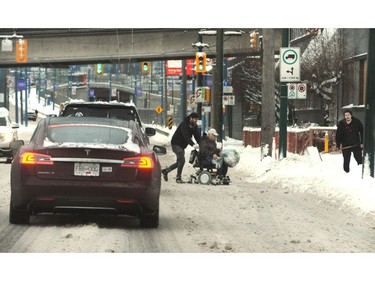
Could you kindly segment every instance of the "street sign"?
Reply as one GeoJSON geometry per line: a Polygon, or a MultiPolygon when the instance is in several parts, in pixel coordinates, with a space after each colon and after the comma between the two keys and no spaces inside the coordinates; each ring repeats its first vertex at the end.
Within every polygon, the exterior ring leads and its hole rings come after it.
{"type": "Polygon", "coordinates": [[[174,113],[174,105],[172,104],[169,105],[169,110],[167,110],[167,114],[169,115],[173,115],[174,113]]]}
{"type": "Polygon", "coordinates": [[[116,97],[117,95],[117,89],[116,88],[112,88],[111,95],[111,97],[116,97]]]}
{"type": "Polygon", "coordinates": [[[89,98],[94,98],[95,96],[95,92],[94,88],[90,88],[89,93],[89,98]]]}
{"type": "Polygon", "coordinates": [[[202,111],[203,113],[207,113],[211,112],[211,106],[202,106],[202,111]]]}
{"type": "Polygon", "coordinates": [[[195,96],[193,95],[192,96],[191,95],[189,99],[190,103],[190,106],[193,107],[195,106],[195,96]]]}
{"type": "Polygon", "coordinates": [[[157,106],[155,109],[155,111],[159,114],[163,112],[163,110],[161,106],[157,106]]]}
{"type": "Polygon", "coordinates": [[[231,106],[235,105],[235,96],[233,95],[229,95],[229,98],[228,105],[233,105],[231,106]]]}
{"type": "Polygon", "coordinates": [[[228,95],[224,95],[223,98],[223,102],[222,100],[223,105],[229,105],[229,96],[228,95]]]}
{"type": "Polygon", "coordinates": [[[223,105],[233,105],[231,106],[235,105],[235,96],[233,95],[223,95],[223,105]]]}
{"type": "Polygon", "coordinates": [[[300,80],[300,49],[299,47],[295,47],[293,48],[280,48],[280,82],[299,82],[300,80]]]}
{"type": "Polygon", "coordinates": [[[205,88],[203,87],[199,88],[197,88],[195,95],[195,103],[203,103],[205,100],[205,88]]]}
{"type": "Polygon", "coordinates": [[[296,99],[297,95],[296,90],[296,84],[294,83],[289,83],[288,85],[287,83],[288,89],[288,99],[296,99]]]}
{"type": "Polygon", "coordinates": [[[306,83],[301,83],[297,84],[298,91],[297,98],[300,99],[306,99],[307,86],[306,83]]]}
{"type": "Polygon", "coordinates": [[[26,79],[18,79],[17,82],[17,89],[21,91],[24,90],[26,90],[26,79]]]}
{"type": "Polygon", "coordinates": [[[287,84],[288,88],[288,99],[306,99],[307,86],[306,83],[289,83],[287,84]]]}
{"type": "Polygon", "coordinates": [[[224,94],[228,93],[229,94],[233,93],[233,87],[231,86],[223,86],[223,92],[224,94]]]}

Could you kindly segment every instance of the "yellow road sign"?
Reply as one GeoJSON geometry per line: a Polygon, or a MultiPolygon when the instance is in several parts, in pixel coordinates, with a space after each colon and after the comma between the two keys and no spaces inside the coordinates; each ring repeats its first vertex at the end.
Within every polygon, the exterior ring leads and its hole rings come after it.
{"type": "Polygon", "coordinates": [[[155,111],[159,114],[163,112],[163,108],[161,106],[157,106],[155,109],[155,111]]]}

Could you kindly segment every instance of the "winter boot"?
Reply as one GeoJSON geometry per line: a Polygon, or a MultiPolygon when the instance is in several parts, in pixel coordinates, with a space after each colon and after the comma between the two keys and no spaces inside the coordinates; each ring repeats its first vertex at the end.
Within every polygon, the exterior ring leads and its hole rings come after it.
{"type": "Polygon", "coordinates": [[[180,178],[176,178],[176,183],[187,183],[184,181],[180,178]]]}
{"type": "Polygon", "coordinates": [[[166,169],[162,169],[162,172],[161,170],[164,180],[167,181],[168,181],[168,168],[164,168],[166,169]]]}

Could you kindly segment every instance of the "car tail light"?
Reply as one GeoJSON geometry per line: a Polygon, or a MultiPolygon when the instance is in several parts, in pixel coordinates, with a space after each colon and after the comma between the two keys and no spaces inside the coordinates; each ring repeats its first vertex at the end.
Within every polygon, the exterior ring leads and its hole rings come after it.
{"type": "Polygon", "coordinates": [[[154,167],[154,163],[152,158],[151,157],[141,156],[143,157],[139,157],[127,158],[123,159],[124,163],[120,165],[123,167],[130,167],[142,169],[151,169],[154,167]]]}
{"type": "Polygon", "coordinates": [[[21,158],[21,164],[30,165],[36,165],[34,164],[43,165],[53,165],[53,161],[51,161],[51,156],[43,154],[34,153],[30,152],[26,152],[20,156],[21,158]]]}

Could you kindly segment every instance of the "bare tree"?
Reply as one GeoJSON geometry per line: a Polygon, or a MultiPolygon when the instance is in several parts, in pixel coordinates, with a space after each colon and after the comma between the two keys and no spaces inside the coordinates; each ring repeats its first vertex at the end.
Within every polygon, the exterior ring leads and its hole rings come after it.
{"type": "Polygon", "coordinates": [[[337,86],[340,81],[342,73],[342,62],[344,57],[340,29],[324,29],[317,33],[315,37],[313,37],[301,58],[301,68],[302,80],[308,84],[309,92],[321,100],[321,107],[325,123],[325,125],[332,125],[336,115],[337,103],[337,86]]]}
{"type": "Polygon", "coordinates": [[[238,97],[244,104],[249,103],[261,105],[262,83],[261,85],[262,73],[262,68],[261,61],[260,57],[250,57],[246,58],[239,58],[239,62],[234,66],[234,70],[233,75],[236,79],[233,79],[233,85],[236,89],[236,92],[239,93],[238,97]]]}

